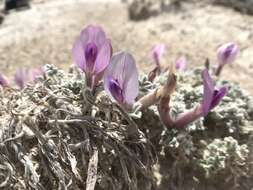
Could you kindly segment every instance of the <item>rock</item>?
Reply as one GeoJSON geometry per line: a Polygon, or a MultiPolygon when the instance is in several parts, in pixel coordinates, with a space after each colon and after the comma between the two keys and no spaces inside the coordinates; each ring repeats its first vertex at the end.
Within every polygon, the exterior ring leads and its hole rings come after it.
{"type": "Polygon", "coordinates": [[[129,4],[128,8],[129,18],[132,20],[143,20],[155,15],[157,15],[159,13],[159,0],[158,3],[152,2],[152,0],[134,0],[129,4]],[[155,6],[155,4],[158,5],[158,7],[155,6]]]}
{"type": "MultiPolygon", "coordinates": [[[[181,4],[184,2],[199,3],[199,1],[193,0],[131,0],[133,1],[125,0],[121,0],[126,3],[128,3],[128,7],[129,17],[132,20],[143,20],[153,16],[155,16],[163,12],[169,12],[175,10],[180,10],[181,8],[181,4]]],[[[251,14],[253,14],[253,0],[204,0],[203,2],[210,4],[216,4],[234,8],[234,9],[244,13],[251,14]]]]}
{"type": "Polygon", "coordinates": [[[126,0],[121,0],[124,2],[128,2],[129,6],[128,7],[129,18],[132,20],[143,20],[153,16],[155,16],[163,12],[169,12],[173,10],[177,10],[181,8],[181,2],[186,0],[134,0],[130,2],[129,2],[126,0]]]}
{"type": "Polygon", "coordinates": [[[241,12],[243,12],[249,14],[253,14],[253,0],[214,0],[214,3],[217,4],[223,5],[226,6],[231,7],[241,12]]]}
{"type": "Polygon", "coordinates": [[[4,16],[1,12],[0,15],[0,23],[1,25],[4,20],[4,16]]]}
{"type": "Polygon", "coordinates": [[[28,8],[30,7],[29,0],[5,0],[5,9],[4,7],[5,12],[8,12],[9,10],[16,9],[24,8],[28,8]]]}

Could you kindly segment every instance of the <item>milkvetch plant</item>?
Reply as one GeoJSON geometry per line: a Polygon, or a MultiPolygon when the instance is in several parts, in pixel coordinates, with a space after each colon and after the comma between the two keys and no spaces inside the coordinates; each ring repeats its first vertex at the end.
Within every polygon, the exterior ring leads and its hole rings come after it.
{"type": "Polygon", "coordinates": [[[216,88],[214,85],[213,81],[210,76],[207,69],[202,70],[203,88],[203,97],[201,102],[194,109],[186,111],[178,115],[177,118],[172,118],[170,112],[170,98],[169,96],[161,99],[158,108],[161,120],[168,128],[182,128],[201,117],[206,117],[210,110],[211,110],[216,106],[217,106],[222,99],[226,94],[228,89],[224,86],[220,88],[216,88]]]}
{"type": "MultiPolygon", "coordinates": [[[[123,51],[111,55],[111,48],[99,58],[99,44],[105,45],[109,43],[101,27],[91,25],[86,27],[74,45],[73,52],[73,59],[80,62],[74,62],[83,72],[71,69],[68,73],[52,65],[45,65],[44,70],[38,69],[19,69],[16,74],[16,82],[23,91],[7,87],[0,90],[0,143],[5,150],[0,153],[1,171],[0,186],[6,189],[19,189],[19,187],[39,189],[45,186],[49,189],[107,189],[128,190],[143,189],[148,190],[161,188],[158,184],[166,185],[170,189],[184,187],[183,181],[177,179],[187,179],[187,184],[194,184],[194,188],[202,187],[211,182],[221,178],[228,179],[225,185],[229,190],[236,185],[227,186],[243,176],[242,184],[246,178],[247,173],[251,173],[248,151],[250,147],[246,144],[251,139],[253,120],[253,99],[237,85],[214,76],[215,72],[207,59],[205,66],[184,70],[187,62],[183,56],[172,63],[168,63],[166,68],[161,69],[160,59],[164,50],[162,46],[153,50],[153,60],[157,69],[153,73],[156,80],[149,80],[146,74],[138,74],[137,64],[134,58],[130,53],[123,51]],[[157,183],[157,172],[161,175],[161,182],[157,183]],[[157,164],[161,166],[154,172],[154,168],[157,164]],[[196,180],[189,177],[189,173],[197,178],[196,180]],[[204,178],[204,172],[209,175],[204,178]],[[185,172],[186,167],[189,172],[185,172]]],[[[0,75],[0,85],[9,86],[8,82],[5,77],[0,75]]],[[[230,63],[224,59],[221,63],[230,63]]]]}

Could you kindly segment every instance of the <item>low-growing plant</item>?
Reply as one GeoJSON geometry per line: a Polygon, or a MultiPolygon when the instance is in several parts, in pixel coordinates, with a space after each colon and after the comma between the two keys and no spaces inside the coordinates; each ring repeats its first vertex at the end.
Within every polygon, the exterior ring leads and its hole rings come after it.
{"type": "Polygon", "coordinates": [[[152,48],[151,57],[156,65],[149,74],[139,74],[133,55],[127,52],[112,53],[111,43],[101,27],[89,25],[81,33],[75,42],[72,51],[73,60],[75,64],[67,73],[52,65],[45,65],[43,69],[28,70],[22,69],[15,74],[15,81],[19,89],[12,88],[10,83],[3,75],[0,79],[0,83],[2,87],[0,105],[0,187],[7,189],[84,189],[144,190],[159,189],[164,187],[172,189],[205,189],[206,185],[216,185],[220,188],[242,188],[250,186],[252,177],[251,157],[252,151],[253,98],[241,89],[237,84],[218,78],[227,59],[232,63],[238,51],[223,50],[218,50],[218,58],[222,57],[224,64],[216,69],[206,67],[186,69],[187,60],[183,57],[177,59],[175,67],[173,64],[166,68],[162,68],[160,61],[166,47],[162,43],[152,48]],[[226,179],[223,183],[215,181],[218,176],[226,179]],[[241,183],[247,184],[241,187],[241,183]]]}

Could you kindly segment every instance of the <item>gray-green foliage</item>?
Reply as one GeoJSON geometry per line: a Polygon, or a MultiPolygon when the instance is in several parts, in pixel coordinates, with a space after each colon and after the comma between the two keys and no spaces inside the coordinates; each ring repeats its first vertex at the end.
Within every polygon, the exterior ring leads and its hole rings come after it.
{"type": "MultiPolygon", "coordinates": [[[[164,155],[164,159],[168,160],[167,167],[161,166],[165,170],[164,174],[173,185],[171,187],[177,186],[175,180],[179,178],[186,178],[190,169],[193,173],[195,179],[188,175],[191,180],[200,180],[201,176],[197,176],[203,171],[206,175],[206,180],[210,179],[220,174],[219,172],[226,172],[233,177],[230,179],[238,179],[243,175],[248,172],[250,161],[247,161],[251,151],[251,145],[252,141],[250,137],[253,129],[253,98],[236,83],[220,79],[213,75],[211,70],[209,71],[217,88],[224,85],[228,87],[228,92],[219,105],[209,112],[205,118],[200,118],[187,126],[183,130],[173,129],[168,129],[164,128],[159,142],[162,147],[161,155],[164,155]],[[184,166],[188,166],[187,171],[184,171],[184,166]],[[239,171],[233,173],[230,171],[239,171]],[[175,155],[178,155],[171,160],[175,155]]],[[[202,101],[203,89],[201,73],[204,68],[194,68],[196,69],[183,71],[177,74],[177,86],[175,92],[171,95],[170,107],[172,116],[176,117],[187,110],[192,109],[202,101]]],[[[164,73],[155,79],[154,83],[143,82],[145,77],[141,79],[141,93],[153,90],[160,85],[165,83],[168,74],[164,73]]],[[[153,106],[149,108],[148,116],[142,116],[145,118],[153,118],[158,116],[157,106],[153,106]]],[[[229,188],[237,184],[228,180],[229,188]]],[[[226,178],[229,176],[222,176],[226,178]]]]}
{"type": "MultiPolygon", "coordinates": [[[[166,129],[160,122],[156,104],[145,110],[140,110],[128,114],[110,101],[103,91],[103,86],[99,85],[94,96],[90,96],[90,91],[86,88],[83,75],[73,69],[71,73],[66,73],[51,65],[46,65],[46,75],[39,78],[35,84],[30,84],[21,91],[13,89],[1,90],[0,113],[0,169],[3,175],[0,179],[0,186],[15,189],[26,189],[32,187],[36,189],[65,187],[69,184],[70,188],[81,189],[85,188],[85,182],[95,182],[92,176],[96,178],[96,187],[102,189],[127,189],[134,189],[145,190],[154,188],[155,184],[152,169],[157,156],[163,178],[168,176],[170,182],[180,184],[177,179],[184,179],[193,180],[191,175],[188,179],[187,174],[191,171],[196,179],[202,177],[197,174],[205,171],[207,179],[216,175],[220,171],[240,168],[240,171],[247,171],[248,167],[247,157],[250,153],[250,135],[252,130],[253,116],[253,99],[237,85],[214,77],[217,86],[225,85],[229,87],[228,94],[218,106],[208,114],[207,118],[201,118],[190,124],[184,130],[166,129]],[[26,173],[19,170],[26,167],[26,173]]],[[[201,75],[202,69],[198,68],[179,73],[177,87],[171,98],[171,110],[174,117],[183,112],[194,107],[201,102],[203,89],[201,75]]],[[[153,83],[149,82],[146,75],[140,75],[140,89],[139,98],[163,84],[167,78],[167,74],[161,74],[153,83]]],[[[171,187],[175,187],[174,183],[171,187]]]]}
{"type": "MultiPolygon", "coordinates": [[[[247,133],[253,130],[253,98],[247,92],[240,88],[238,84],[231,82],[212,76],[217,88],[224,85],[228,87],[228,92],[219,105],[214,108],[208,115],[204,120],[207,121],[212,125],[224,127],[232,133],[236,131],[247,133]]],[[[197,68],[193,70],[188,70],[184,72],[178,73],[178,82],[176,91],[172,95],[170,104],[172,113],[174,117],[188,109],[192,109],[193,108],[200,103],[202,99],[203,89],[201,74],[202,68],[197,68]]],[[[188,129],[191,130],[204,129],[205,124],[203,118],[188,125],[188,129]]],[[[166,73],[157,78],[155,84],[153,88],[157,87],[159,84],[163,84],[166,79],[166,73]]]]}
{"type": "Polygon", "coordinates": [[[202,157],[199,161],[200,166],[205,170],[206,177],[209,177],[214,174],[221,170],[226,169],[230,170],[231,172],[234,170],[241,168],[246,165],[246,163],[248,156],[249,152],[248,147],[246,144],[240,145],[237,140],[232,137],[226,137],[223,139],[215,139],[211,142],[206,147],[203,151],[202,157]]]}
{"type": "Polygon", "coordinates": [[[29,84],[22,90],[7,88],[1,91],[0,128],[0,168],[1,172],[0,181],[0,188],[13,189],[36,189],[40,190],[49,189],[95,189],[108,189],[116,190],[125,189],[126,185],[130,190],[143,189],[151,189],[154,184],[154,180],[152,172],[152,166],[155,161],[155,152],[150,142],[138,128],[124,110],[120,109],[117,105],[113,104],[110,100],[103,92],[100,84],[95,93],[91,95],[91,90],[85,86],[85,82],[82,74],[74,70],[69,74],[51,65],[46,65],[46,69],[45,74],[34,83],[29,84]]]}

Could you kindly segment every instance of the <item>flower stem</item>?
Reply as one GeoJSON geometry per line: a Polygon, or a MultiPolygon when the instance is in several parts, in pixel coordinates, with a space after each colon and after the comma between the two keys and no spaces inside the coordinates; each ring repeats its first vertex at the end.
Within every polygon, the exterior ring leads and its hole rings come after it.
{"type": "Polygon", "coordinates": [[[217,70],[216,68],[215,74],[216,76],[220,76],[221,72],[223,68],[223,65],[221,64],[219,64],[217,70]]]}
{"type": "Polygon", "coordinates": [[[175,121],[174,122],[174,126],[172,127],[178,128],[182,128],[189,124],[203,116],[202,112],[203,113],[202,109],[202,105],[201,104],[199,105],[193,109],[187,111],[179,115],[175,121]]]}
{"type": "Polygon", "coordinates": [[[203,115],[202,106],[202,104],[199,105],[193,109],[187,111],[181,114],[175,119],[171,117],[170,110],[169,101],[170,103],[170,98],[168,97],[164,98],[162,98],[159,104],[158,109],[161,121],[167,128],[176,128],[181,129],[185,127],[187,125],[191,123],[199,118],[203,115]]]}

